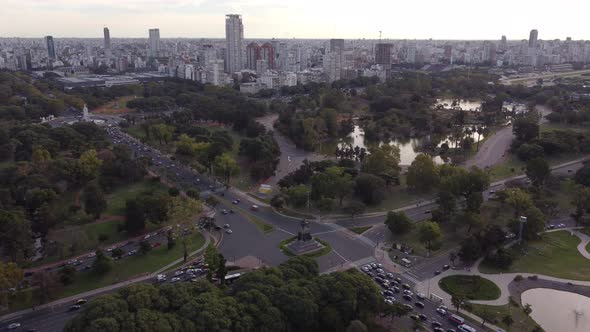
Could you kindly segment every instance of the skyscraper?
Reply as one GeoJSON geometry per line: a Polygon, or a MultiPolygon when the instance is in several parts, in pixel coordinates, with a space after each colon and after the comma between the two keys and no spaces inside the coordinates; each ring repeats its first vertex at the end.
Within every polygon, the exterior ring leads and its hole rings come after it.
{"type": "Polygon", "coordinates": [[[257,61],[261,59],[260,48],[260,47],[257,43],[253,42],[249,44],[248,45],[246,49],[246,67],[249,69],[255,70],[257,61]]]}
{"type": "Polygon", "coordinates": [[[160,48],[160,34],[159,29],[155,28],[156,29],[149,29],[149,36],[148,53],[148,57],[157,57],[159,56],[160,48]]]}
{"type": "Polygon", "coordinates": [[[538,48],[537,47],[538,32],[536,29],[532,29],[534,30],[531,30],[529,40],[529,48],[534,49],[538,48]]]}
{"type": "Polygon", "coordinates": [[[241,15],[233,14],[228,14],[225,21],[226,25],[226,68],[227,72],[232,73],[239,71],[243,68],[242,44],[243,36],[243,27],[241,15]]]}
{"type": "Polygon", "coordinates": [[[507,50],[507,39],[505,35],[502,35],[500,43],[500,51],[504,51],[503,52],[507,50]]]}
{"type": "Polygon", "coordinates": [[[48,55],[49,58],[51,59],[55,59],[56,57],[55,47],[53,37],[51,36],[46,36],[45,38],[47,47],[48,55]]]}
{"type": "Polygon", "coordinates": [[[338,48],[339,49],[342,51],[344,51],[345,46],[344,45],[344,39],[330,39],[330,50],[331,52],[335,52],[338,48]]]}
{"type": "Polygon", "coordinates": [[[385,69],[390,69],[392,60],[391,55],[393,44],[389,43],[377,43],[375,46],[375,63],[380,65],[384,65],[385,69]]]}
{"type": "Polygon", "coordinates": [[[272,44],[267,42],[268,43],[265,43],[261,46],[260,51],[261,59],[265,60],[267,61],[267,65],[269,69],[275,69],[275,52],[274,48],[272,44]]]}
{"type": "Polygon", "coordinates": [[[108,28],[109,27],[104,27],[103,31],[104,33],[104,44],[105,54],[107,57],[111,55],[111,49],[110,32],[108,28]]]}

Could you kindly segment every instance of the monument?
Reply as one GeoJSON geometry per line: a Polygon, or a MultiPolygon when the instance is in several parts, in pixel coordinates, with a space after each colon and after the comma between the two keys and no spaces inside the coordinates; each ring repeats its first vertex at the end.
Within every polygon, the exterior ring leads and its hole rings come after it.
{"type": "Polygon", "coordinates": [[[311,235],[310,228],[310,224],[307,220],[303,219],[300,224],[301,229],[300,229],[295,240],[287,244],[287,248],[296,255],[299,255],[316,252],[324,248],[324,245],[315,240],[311,235]]]}
{"type": "Polygon", "coordinates": [[[83,111],[82,120],[83,122],[87,122],[90,121],[89,114],[89,112],[86,104],[84,104],[83,111]]]}

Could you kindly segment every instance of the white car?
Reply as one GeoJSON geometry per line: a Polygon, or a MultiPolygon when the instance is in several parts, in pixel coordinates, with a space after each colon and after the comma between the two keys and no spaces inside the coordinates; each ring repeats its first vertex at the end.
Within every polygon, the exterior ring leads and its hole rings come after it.
{"type": "Polygon", "coordinates": [[[170,280],[172,281],[170,282],[175,283],[181,280],[179,277],[175,277],[170,280]]]}
{"type": "Polygon", "coordinates": [[[436,311],[439,315],[444,316],[446,316],[447,312],[446,310],[441,308],[437,308],[436,311]]]}
{"type": "Polygon", "coordinates": [[[14,329],[18,328],[22,325],[19,323],[13,323],[9,325],[8,325],[7,329],[11,330],[14,329]]]}
{"type": "Polygon", "coordinates": [[[234,232],[230,229],[227,229],[225,232],[228,234],[232,234],[234,232]]]}
{"type": "Polygon", "coordinates": [[[416,297],[420,299],[421,300],[425,299],[427,297],[422,293],[416,293],[416,297]]]}
{"type": "Polygon", "coordinates": [[[181,270],[178,271],[177,270],[174,274],[175,276],[179,276],[183,274],[185,272],[181,270]]]}

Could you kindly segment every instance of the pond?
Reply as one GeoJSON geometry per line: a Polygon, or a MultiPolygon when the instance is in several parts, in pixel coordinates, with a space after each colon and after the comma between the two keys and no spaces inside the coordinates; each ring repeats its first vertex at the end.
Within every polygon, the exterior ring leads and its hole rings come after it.
{"type": "MultiPolygon", "coordinates": [[[[396,146],[400,149],[400,165],[410,165],[414,160],[418,154],[423,153],[421,147],[430,137],[424,138],[396,139],[387,142],[389,144],[396,146]]],[[[352,147],[352,148],[356,147],[368,149],[370,145],[378,144],[380,145],[386,142],[373,143],[370,144],[365,141],[365,134],[363,129],[359,126],[355,125],[353,130],[346,139],[341,140],[337,145],[338,148],[352,147]]],[[[443,143],[447,143],[450,148],[454,148],[456,144],[454,140],[449,137],[442,139],[438,145],[439,148],[443,143]]],[[[472,137],[474,141],[474,145],[478,140],[482,141],[485,135],[474,132],[467,135],[472,137]]],[[[445,160],[439,156],[433,156],[433,161],[438,164],[442,164],[447,162],[450,160],[445,160]]],[[[464,130],[467,134],[467,129],[474,129],[470,126],[465,128],[464,130]]]]}
{"type": "MultiPolygon", "coordinates": [[[[437,99],[434,108],[439,109],[449,110],[451,109],[456,110],[460,110],[472,112],[480,112],[482,104],[482,100],[475,100],[453,99],[447,98],[445,99],[437,99]]],[[[507,111],[513,111],[517,114],[522,113],[527,111],[528,109],[527,105],[522,103],[516,102],[504,102],[501,107],[507,111]]]]}
{"type": "Polygon", "coordinates": [[[590,331],[590,297],[588,297],[574,293],[544,288],[536,288],[525,291],[521,294],[522,304],[530,304],[532,309],[531,317],[547,332],[560,332],[564,331],[573,332],[585,332],[590,331]]]}

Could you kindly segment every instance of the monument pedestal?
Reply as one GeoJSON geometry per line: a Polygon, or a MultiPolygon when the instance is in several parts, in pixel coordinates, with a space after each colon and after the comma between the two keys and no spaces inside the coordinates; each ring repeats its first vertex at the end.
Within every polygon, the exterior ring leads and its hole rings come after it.
{"type": "Polygon", "coordinates": [[[306,240],[307,241],[296,240],[288,244],[287,243],[287,247],[293,254],[297,255],[301,255],[318,251],[323,249],[325,246],[320,243],[314,239],[306,240]]]}

